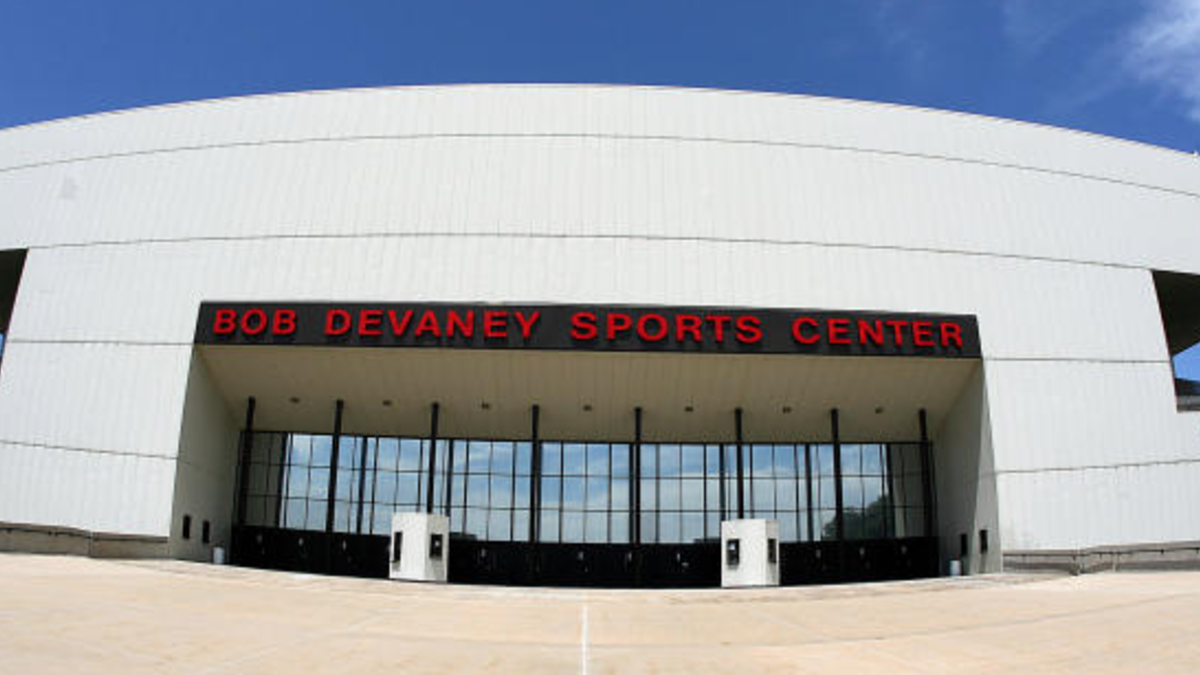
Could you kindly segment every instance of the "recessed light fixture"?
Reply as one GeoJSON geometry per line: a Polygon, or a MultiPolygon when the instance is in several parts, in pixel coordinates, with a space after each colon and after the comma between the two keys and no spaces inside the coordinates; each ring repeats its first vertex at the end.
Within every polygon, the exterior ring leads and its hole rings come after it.
{"type": "Polygon", "coordinates": [[[289,398],[290,403],[294,404],[298,404],[300,402],[300,398],[294,396],[289,398]]]}

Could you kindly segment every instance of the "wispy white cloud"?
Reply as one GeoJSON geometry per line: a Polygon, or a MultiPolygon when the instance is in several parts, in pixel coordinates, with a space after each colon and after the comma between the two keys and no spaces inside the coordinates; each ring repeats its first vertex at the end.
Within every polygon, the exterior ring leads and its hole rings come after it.
{"type": "Polygon", "coordinates": [[[1123,63],[1127,73],[1139,81],[1154,86],[1186,103],[1188,116],[1195,121],[1200,122],[1200,0],[1149,0],[1144,14],[1130,29],[1125,37],[1125,55],[1123,63]]]}
{"type": "Polygon", "coordinates": [[[1001,26],[1005,37],[1016,51],[1024,56],[1032,56],[1043,50],[1054,39],[1064,32],[1075,22],[1087,14],[1098,9],[1097,4],[1076,0],[1000,0],[1001,26]]]}

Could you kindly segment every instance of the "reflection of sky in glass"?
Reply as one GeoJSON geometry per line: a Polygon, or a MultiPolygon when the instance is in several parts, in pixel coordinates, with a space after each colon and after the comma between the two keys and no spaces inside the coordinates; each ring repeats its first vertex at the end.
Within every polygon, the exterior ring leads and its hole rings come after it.
{"type": "MultiPolygon", "coordinates": [[[[542,443],[541,541],[629,541],[630,483],[628,477],[630,443],[542,443]]],[[[436,509],[445,508],[446,462],[453,443],[455,472],[450,481],[452,531],[494,540],[523,540],[529,533],[531,443],[527,442],[439,439],[434,487],[436,509]]],[[[642,445],[643,541],[669,543],[717,537],[719,530],[719,445],[651,443],[642,445]]],[[[355,531],[359,500],[363,502],[363,531],[387,532],[392,512],[423,510],[426,466],[422,456],[430,443],[416,438],[343,436],[339,461],[336,529],[355,531]],[[361,479],[367,497],[358,494],[361,479]]],[[[317,434],[274,434],[265,431],[254,438],[247,514],[252,521],[292,528],[324,529],[332,436],[317,434]],[[275,503],[283,506],[276,522],[275,503]]],[[[919,444],[847,444],[842,447],[844,505],[847,511],[847,536],[918,535],[923,527],[921,452],[919,444]]],[[[830,521],[836,504],[832,445],[745,444],[747,515],[778,519],[783,541],[806,540],[809,487],[816,508],[813,538],[821,538],[821,523],[830,521]],[[804,479],[806,453],[814,469],[811,487],[804,479]]],[[[727,443],[727,514],[736,514],[736,446],[727,443]]]]}

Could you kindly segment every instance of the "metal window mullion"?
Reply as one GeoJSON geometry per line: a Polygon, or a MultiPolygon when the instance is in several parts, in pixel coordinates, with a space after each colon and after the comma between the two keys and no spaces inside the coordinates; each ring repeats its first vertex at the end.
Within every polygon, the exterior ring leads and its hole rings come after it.
{"type": "Polygon", "coordinates": [[[835,511],[836,537],[837,541],[843,541],[845,533],[844,522],[844,505],[843,500],[841,442],[840,437],[839,414],[838,409],[833,408],[830,415],[833,443],[833,451],[835,487],[835,511]]]}
{"type": "Polygon", "coordinates": [[[709,539],[707,513],[708,515],[708,496],[707,483],[708,479],[707,444],[701,445],[702,459],[702,539],[709,539]]]}
{"type": "Polygon", "coordinates": [[[511,462],[511,477],[509,491],[509,509],[510,524],[508,541],[512,541],[516,539],[515,531],[516,493],[517,471],[517,459],[519,442],[514,440],[511,444],[510,458],[511,462]]]}
{"type": "Polygon", "coordinates": [[[466,441],[466,458],[464,464],[464,468],[463,511],[463,534],[469,533],[468,523],[469,515],[469,484],[471,464],[471,452],[472,441],[466,441]]]}
{"type": "Polygon", "coordinates": [[[445,479],[443,485],[443,510],[448,519],[451,515],[452,505],[452,493],[454,470],[455,449],[456,439],[451,438],[447,440],[448,446],[448,453],[445,470],[445,479]]]}
{"type": "Polygon", "coordinates": [[[811,542],[815,541],[812,485],[811,456],[812,444],[804,444],[805,470],[806,508],[806,517],[808,533],[808,541],[811,542]]]}
{"type": "Polygon", "coordinates": [[[433,514],[433,506],[436,462],[440,405],[438,402],[433,402],[431,409],[429,443],[428,473],[426,479],[426,495],[425,508],[427,514],[433,514]]]}
{"type": "Polygon", "coordinates": [[[563,524],[564,514],[566,507],[564,499],[565,481],[566,448],[565,444],[559,443],[558,446],[559,456],[559,470],[558,475],[559,481],[558,510],[558,530],[557,539],[560,543],[564,541],[563,532],[563,524]]]}
{"type": "Polygon", "coordinates": [[[338,399],[335,406],[335,415],[330,464],[330,475],[328,487],[325,531],[329,533],[333,532],[335,519],[338,469],[339,471],[340,447],[344,408],[344,400],[338,399]]]}

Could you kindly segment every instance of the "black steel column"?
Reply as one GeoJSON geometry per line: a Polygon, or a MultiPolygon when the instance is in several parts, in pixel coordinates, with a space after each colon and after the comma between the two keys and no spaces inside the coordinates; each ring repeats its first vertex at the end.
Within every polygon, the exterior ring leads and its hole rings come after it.
{"type": "Polygon", "coordinates": [[[256,401],[255,397],[248,397],[247,402],[244,430],[242,438],[241,459],[239,475],[239,484],[237,495],[236,524],[245,525],[249,486],[250,464],[253,445],[253,430],[256,401]]]}
{"type": "Polygon", "coordinates": [[[531,455],[530,462],[531,466],[530,507],[529,538],[530,543],[535,543],[539,540],[540,524],[541,484],[542,461],[539,436],[540,406],[535,404],[531,410],[531,455]]]}
{"type": "Polygon", "coordinates": [[[438,438],[439,404],[434,402],[431,408],[429,445],[429,457],[427,465],[426,498],[426,514],[433,514],[436,459],[436,450],[438,438]]]}
{"type": "Polygon", "coordinates": [[[344,404],[343,400],[337,399],[335,409],[335,414],[331,453],[331,465],[327,499],[327,510],[325,528],[325,532],[333,532],[335,519],[335,502],[337,493],[338,471],[344,404]]]}
{"type": "Polygon", "coordinates": [[[640,465],[641,461],[641,450],[643,430],[643,415],[641,407],[635,407],[635,427],[634,442],[631,447],[630,464],[631,520],[631,541],[635,546],[641,544],[641,491],[640,487],[641,477],[640,465]]]}
{"type": "Polygon", "coordinates": [[[894,455],[891,443],[887,443],[882,446],[885,458],[885,464],[886,482],[885,486],[887,497],[887,508],[885,519],[886,536],[891,537],[895,537],[897,533],[895,514],[897,508],[894,487],[895,489],[894,472],[894,455]]]}
{"type": "Polygon", "coordinates": [[[284,524],[283,511],[285,503],[286,491],[286,480],[288,468],[288,442],[289,436],[286,434],[278,434],[277,437],[280,441],[280,458],[279,469],[276,476],[276,487],[274,505],[274,524],[277,529],[284,524]]]}
{"type": "Polygon", "coordinates": [[[929,537],[934,536],[934,529],[935,525],[934,518],[935,514],[933,500],[932,462],[931,447],[928,434],[926,409],[921,408],[919,412],[920,439],[920,450],[922,465],[922,486],[924,513],[924,525],[925,529],[924,536],[929,537]]]}
{"type": "Polygon", "coordinates": [[[360,440],[360,472],[358,488],[358,502],[356,531],[357,535],[362,533],[362,527],[365,498],[367,457],[367,437],[363,436],[360,440]]]}
{"type": "Polygon", "coordinates": [[[736,469],[737,481],[737,509],[738,519],[744,519],[744,470],[743,447],[743,412],[740,407],[735,410],[736,441],[737,455],[736,469]]]}
{"type": "Polygon", "coordinates": [[[806,501],[807,507],[806,516],[808,532],[808,541],[812,542],[816,540],[814,529],[814,510],[812,486],[811,457],[812,446],[809,444],[805,444],[805,472],[806,494],[806,501]]]}
{"type": "Polygon", "coordinates": [[[719,446],[719,460],[718,464],[719,478],[719,517],[720,521],[725,521],[727,514],[727,499],[726,495],[727,471],[727,444],[722,442],[719,446]]]}
{"type": "Polygon", "coordinates": [[[836,541],[843,541],[845,532],[844,521],[841,445],[838,409],[834,408],[831,412],[831,427],[833,443],[835,482],[835,507],[836,541]]]}
{"type": "MultiPolygon", "coordinates": [[[[452,496],[452,490],[453,484],[452,480],[455,454],[455,440],[451,438],[448,442],[448,452],[446,464],[443,497],[443,507],[444,513],[448,518],[451,514],[452,496]]],[[[515,491],[515,480],[514,478],[513,488],[515,491]]],[[[514,456],[514,468],[515,466],[515,454],[514,456]]]]}

